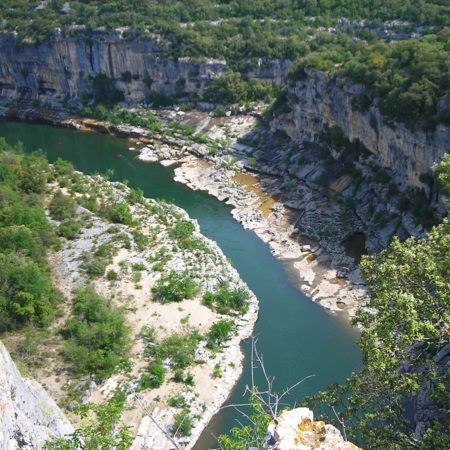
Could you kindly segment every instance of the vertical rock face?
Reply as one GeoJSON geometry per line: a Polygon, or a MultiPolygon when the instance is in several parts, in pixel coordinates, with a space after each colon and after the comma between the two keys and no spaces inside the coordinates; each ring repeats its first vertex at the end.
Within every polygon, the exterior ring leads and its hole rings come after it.
{"type": "Polygon", "coordinates": [[[273,130],[283,130],[295,141],[315,141],[325,127],[339,126],[350,141],[358,139],[377,157],[382,166],[391,169],[397,183],[402,186],[410,185],[424,187],[420,179],[420,174],[429,173],[432,165],[441,160],[443,155],[450,150],[450,128],[440,125],[432,132],[425,132],[419,129],[412,130],[399,123],[388,124],[377,107],[372,107],[366,112],[357,111],[352,104],[358,94],[363,90],[362,86],[349,84],[338,78],[333,78],[327,73],[307,68],[305,77],[289,87],[288,98],[290,112],[279,116],[272,123],[273,130]]]}
{"type": "Polygon", "coordinates": [[[60,437],[73,432],[73,428],[54,401],[46,392],[41,385],[34,381],[22,378],[4,345],[0,341],[0,449],[5,450],[11,450],[19,448],[28,449],[40,449],[48,438],[52,436],[60,437]]]}
{"type": "Polygon", "coordinates": [[[162,56],[162,48],[153,41],[135,37],[130,39],[126,38],[118,31],[99,31],[83,34],[79,33],[70,37],[55,32],[50,39],[40,44],[20,43],[13,33],[0,35],[0,97],[12,100],[38,100],[45,102],[78,101],[85,95],[91,95],[93,86],[92,78],[101,73],[117,81],[117,87],[124,92],[125,99],[130,102],[139,102],[145,99],[150,91],[166,95],[175,95],[183,93],[201,93],[212,78],[222,75],[226,69],[225,62],[217,60],[207,60],[195,62],[188,58],[170,58],[162,56]]]}
{"type": "Polygon", "coordinates": [[[282,413],[278,418],[270,423],[268,429],[268,437],[266,443],[265,450],[310,450],[314,449],[341,450],[358,450],[358,447],[344,439],[338,429],[333,426],[320,421],[313,421],[313,412],[307,408],[297,408],[282,413]]]}

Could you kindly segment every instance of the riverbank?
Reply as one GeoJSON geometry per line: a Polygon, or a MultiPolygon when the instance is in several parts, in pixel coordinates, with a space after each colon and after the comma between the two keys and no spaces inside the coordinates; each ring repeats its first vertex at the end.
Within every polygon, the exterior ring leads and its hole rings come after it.
{"type": "MultiPolygon", "coordinates": [[[[47,331],[39,366],[33,369],[33,375],[62,407],[72,411],[77,403],[105,403],[119,387],[128,395],[122,420],[135,437],[131,448],[161,450],[171,447],[174,440],[183,448],[190,449],[229,395],[242,373],[244,356],[241,347],[241,341],[251,336],[258,312],[258,300],[229,262],[218,245],[201,234],[197,223],[191,220],[185,211],[174,205],[142,197],[123,184],[109,181],[102,177],[76,173],[48,185],[48,203],[59,195],[74,203],[75,211],[71,221],[79,230],[68,238],[61,238],[60,248],[51,251],[48,259],[53,283],[62,295],[59,316],[47,331]],[[130,331],[130,345],[126,363],[105,379],[92,376],[79,377],[76,370],[61,356],[64,343],[59,332],[71,315],[77,289],[90,287],[116,307],[124,311],[130,331]],[[225,290],[231,296],[241,294],[244,307],[238,310],[232,304],[217,309],[214,302],[208,306],[202,299],[207,293],[214,296],[225,290]],[[230,328],[219,342],[210,345],[210,333],[214,326],[230,322],[230,328]],[[114,210],[119,204],[127,220],[110,221],[103,211],[114,210]],[[151,358],[149,348],[164,347],[171,351],[157,363],[151,358]],[[154,364],[160,364],[163,379],[154,384],[151,369],[154,364]],[[190,424],[182,433],[177,428],[177,417],[183,413],[190,424]],[[166,285],[166,297],[158,298],[155,289],[166,285]],[[189,284],[192,294],[186,292],[189,284]],[[93,202],[97,207],[88,208],[93,202]]],[[[4,340],[12,352],[20,345],[21,334],[12,334],[4,340]]],[[[54,219],[50,208],[45,211],[57,230],[64,226],[62,221],[54,219]]]]}
{"type": "Polygon", "coordinates": [[[296,232],[296,222],[301,219],[302,211],[296,209],[287,196],[282,181],[278,176],[267,175],[270,170],[265,169],[266,174],[258,173],[247,151],[252,148],[240,143],[241,138],[250,133],[258,119],[253,115],[230,116],[217,118],[197,111],[163,110],[158,117],[164,125],[176,122],[187,124],[223,147],[227,151],[213,152],[207,144],[195,142],[179,133],[168,136],[162,132],[150,135],[144,128],[126,125],[113,125],[95,119],[70,117],[66,112],[51,113],[27,108],[9,114],[27,120],[36,120],[81,131],[93,131],[130,139],[130,151],[137,151],[140,161],[179,166],[175,170],[175,180],[186,185],[191,189],[205,191],[233,207],[232,214],[245,228],[253,230],[270,247],[273,255],[287,264],[295,285],[310,298],[327,310],[349,318],[353,317],[357,308],[365,294],[364,286],[352,259],[347,257],[342,246],[324,248],[320,243],[296,232]],[[341,271],[343,260],[345,267],[354,267],[350,270],[341,271]]]}

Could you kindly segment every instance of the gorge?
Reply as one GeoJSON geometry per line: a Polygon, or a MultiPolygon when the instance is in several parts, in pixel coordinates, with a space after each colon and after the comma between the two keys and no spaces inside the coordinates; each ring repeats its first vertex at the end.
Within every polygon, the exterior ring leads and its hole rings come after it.
{"type": "Polygon", "coordinates": [[[450,6],[439,0],[250,1],[243,3],[218,0],[160,1],[6,0],[0,16],[0,334],[0,374],[5,386],[0,393],[0,442],[5,448],[88,449],[160,449],[283,450],[327,448],[447,449],[448,445],[450,283],[448,277],[450,170],[450,6]]]}

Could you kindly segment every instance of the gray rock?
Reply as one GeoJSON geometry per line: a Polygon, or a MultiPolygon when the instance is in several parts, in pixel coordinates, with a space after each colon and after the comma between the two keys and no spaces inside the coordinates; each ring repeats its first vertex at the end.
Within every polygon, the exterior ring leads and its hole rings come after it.
{"type": "Polygon", "coordinates": [[[62,437],[73,432],[73,428],[54,401],[39,383],[33,380],[22,378],[4,345],[0,341],[0,449],[5,450],[14,450],[18,448],[29,449],[39,449],[51,436],[62,437]]]}

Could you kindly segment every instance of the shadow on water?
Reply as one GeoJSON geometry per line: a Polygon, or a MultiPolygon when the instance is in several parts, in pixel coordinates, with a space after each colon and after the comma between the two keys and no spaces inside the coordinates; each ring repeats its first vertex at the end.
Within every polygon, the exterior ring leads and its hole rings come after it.
{"type": "MultiPolygon", "coordinates": [[[[42,148],[51,162],[59,157],[71,161],[77,169],[87,173],[102,172],[113,168],[115,180],[128,180],[130,187],[140,187],[148,197],[169,199],[184,209],[199,222],[203,234],[215,240],[259,299],[260,311],[254,332],[258,337],[258,350],[263,354],[266,370],[275,377],[275,390],[282,390],[308,375],[314,375],[291,394],[287,401],[292,405],[301,400],[303,396],[311,394],[332,383],[342,381],[361,364],[360,355],[356,345],[354,332],[345,324],[325,312],[294,287],[283,264],[272,256],[268,248],[253,232],[246,230],[231,217],[230,208],[207,194],[200,192],[193,192],[184,186],[173,181],[173,170],[156,164],[144,164],[134,159],[135,155],[127,149],[127,142],[113,137],[90,133],[83,133],[42,125],[17,122],[0,122],[0,136],[4,136],[10,143],[23,142],[26,151],[42,148]]],[[[203,450],[215,446],[214,436],[226,432],[234,425],[239,415],[233,408],[226,408],[215,416],[195,447],[203,450]]],[[[246,385],[250,383],[249,357],[245,359],[244,371],[228,402],[243,402],[242,395],[246,385]]],[[[247,356],[250,350],[250,342],[243,342],[243,348],[247,356]]],[[[260,375],[255,381],[262,383],[260,375]]],[[[211,380],[212,390],[215,381],[211,380]]]]}

